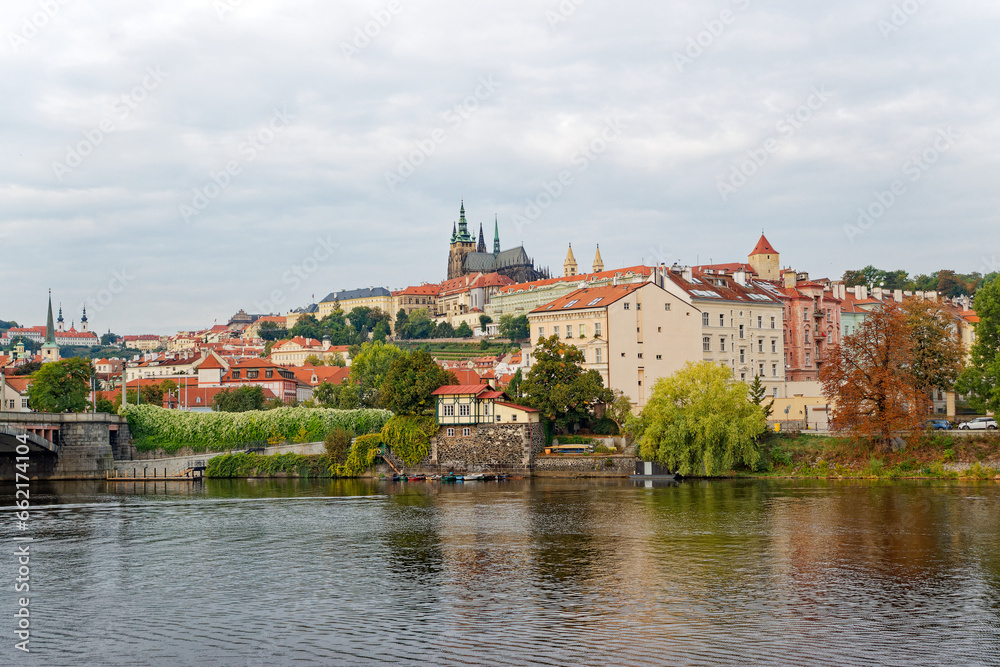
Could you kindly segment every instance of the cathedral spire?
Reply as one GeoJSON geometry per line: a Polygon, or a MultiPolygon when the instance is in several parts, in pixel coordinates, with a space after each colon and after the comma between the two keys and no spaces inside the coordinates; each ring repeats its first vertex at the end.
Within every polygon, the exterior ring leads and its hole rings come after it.
{"type": "Polygon", "coordinates": [[[60,359],[58,344],[56,340],[51,298],[51,288],[49,292],[46,331],[46,336],[45,341],[41,348],[42,363],[57,361],[60,359]]]}
{"type": "Polygon", "coordinates": [[[493,248],[493,252],[494,256],[498,256],[500,253],[500,244],[498,228],[498,216],[495,215],[495,226],[493,248]]]}
{"type": "Polygon", "coordinates": [[[456,241],[457,237],[457,227],[455,222],[453,222],[453,231],[451,237],[451,242],[453,245],[456,241]]]}
{"type": "Polygon", "coordinates": [[[480,225],[478,244],[477,247],[477,253],[485,253],[486,251],[483,228],[482,223],[480,225]]]}
{"type": "MultiPolygon", "coordinates": [[[[49,290],[48,310],[47,317],[46,333],[45,344],[55,344],[55,331],[52,308],[51,297],[51,290],[49,290]]],[[[60,308],[60,319],[61,317],[61,306],[60,308]]]]}
{"type": "Polygon", "coordinates": [[[469,234],[464,206],[464,200],[463,198],[460,209],[460,215],[458,223],[457,235],[456,240],[462,243],[475,243],[475,239],[469,234]]]}
{"type": "Polygon", "coordinates": [[[592,269],[593,274],[594,273],[604,272],[604,266],[602,258],[600,252],[598,243],[592,269]]]}
{"type": "Polygon", "coordinates": [[[567,256],[564,262],[564,276],[573,276],[578,274],[578,266],[570,243],[568,250],[567,256]]]}

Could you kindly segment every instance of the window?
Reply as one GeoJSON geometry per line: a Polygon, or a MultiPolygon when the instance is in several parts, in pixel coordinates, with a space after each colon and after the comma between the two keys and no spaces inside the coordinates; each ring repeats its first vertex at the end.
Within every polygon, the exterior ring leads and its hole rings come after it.
{"type": "Polygon", "coordinates": [[[232,379],[240,379],[240,372],[239,370],[236,370],[232,371],[232,379]]]}
{"type": "Polygon", "coordinates": [[[778,388],[776,387],[775,386],[772,390],[772,394],[773,398],[778,398],[778,388]]]}
{"type": "Polygon", "coordinates": [[[201,403],[201,397],[199,396],[197,397],[196,398],[196,403],[201,403]]]}
{"type": "Polygon", "coordinates": [[[544,337],[545,333],[545,328],[543,327],[538,327],[538,336],[540,337],[544,337]]]}
{"type": "Polygon", "coordinates": [[[725,344],[726,342],[726,338],[724,337],[720,337],[719,342],[720,340],[720,351],[725,352],[726,350],[725,344]]]}
{"type": "Polygon", "coordinates": [[[471,435],[471,428],[468,427],[464,427],[462,433],[463,436],[467,437],[471,435]]]}
{"type": "Polygon", "coordinates": [[[602,351],[600,348],[596,348],[598,349],[595,349],[595,363],[602,363],[602,351]]]}
{"type": "Polygon", "coordinates": [[[764,341],[762,338],[758,339],[758,352],[763,353],[764,351],[764,341]]]}
{"type": "Polygon", "coordinates": [[[740,375],[740,380],[742,381],[746,381],[746,374],[745,372],[741,372],[740,375]]]}
{"type": "Polygon", "coordinates": [[[266,369],[265,372],[265,378],[272,378],[273,376],[273,370],[271,369],[266,369]]]}
{"type": "Polygon", "coordinates": [[[621,354],[622,359],[623,358],[625,357],[625,353],[623,351],[621,354]]]}
{"type": "Polygon", "coordinates": [[[670,303],[666,303],[664,304],[665,308],[665,311],[670,311],[671,309],[671,305],[670,303]]]}
{"type": "Polygon", "coordinates": [[[459,407],[459,416],[470,416],[470,404],[460,404],[459,407]]]}
{"type": "Polygon", "coordinates": [[[758,315],[757,320],[757,325],[758,329],[764,328],[763,327],[763,317],[758,315]]]}
{"type": "Polygon", "coordinates": [[[579,337],[581,338],[585,338],[586,336],[586,325],[584,324],[579,324],[579,337]]]}
{"type": "Polygon", "coordinates": [[[808,320],[809,314],[809,310],[808,308],[804,308],[803,311],[804,316],[804,320],[808,320]]]}
{"type": "Polygon", "coordinates": [[[594,333],[595,337],[601,337],[602,333],[602,323],[600,322],[595,322],[594,325],[594,333]]]}
{"type": "Polygon", "coordinates": [[[455,435],[455,429],[453,428],[448,428],[446,432],[447,436],[452,437],[455,435]]]}
{"type": "Polygon", "coordinates": [[[641,303],[637,303],[637,310],[641,310],[641,303]]]}
{"type": "Polygon", "coordinates": [[[657,354],[656,357],[657,360],[662,360],[662,356],[661,354],[657,354]]]}
{"type": "Polygon", "coordinates": [[[490,402],[489,404],[488,402],[483,404],[483,415],[487,417],[490,415],[490,402]]]}
{"type": "Polygon", "coordinates": [[[739,327],[739,338],[742,339],[744,338],[744,325],[740,324],[739,327]]]}
{"type": "Polygon", "coordinates": [[[454,405],[443,405],[443,416],[451,417],[454,416],[454,405]]]}
{"type": "Polygon", "coordinates": [[[740,348],[739,353],[740,364],[741,363],[745,363],[745,348],[740,348]]]}
{"type": "Polygon", "coordinates": [[[719,325],[720,327],[724,327],[725,325],[724,320],[724,316],[725,315],[721,314],[719,316],[719,325]]]}
{"type": "Polygon", "coordinates": [[[557,338],[560,337],[560,326],[557,325],[553,327],[554,334],[557,338]]]}
{"type": "Polygon", "coordinates": [[[776,353],[776,340],[772,338],[771,343],[771,351],[772,353],[776,353]]]}
{"type": "Polygon", "coordinates": [[[495,418],[495,421],[499,423],[501,421],[501,417],[498,413],[495,418]]]}
{"type": "Polygon", "coordinates": [[[259,371],[255,370],[248,370],[247,373],[247,378],[250,379],[255,379],[259,376],[259,371]]]}
{"type": "Polygon", "coordinates": [[[709,313],[703,311],[702,316],[702,322],[703,326],[710,326],[709,319],[709,313]]]}
{"type": "Polygon", "coordinates": [[[572,325],[567,325],[566,328],[566,332],[565,337],[568,339],[573,338],[572,325]]]}
{"type": "Polygon", "coordinates": [[[776,318],[772,316],[770,319],[770,328],[775,330],[776,326],[776,318]]]}
{"type": "Polygon", "coordinates": [[[626,310],[630,309],[630,303],[626,302],[623,304],[623,308],[626,310]]]}
{"type": "Polygon", "coordinates": [[[763,363],[759,363],[758,368],[758,375],[763,377],[764,373],[764,365],[763,363]]]}
{"type": "Polygon", "coordinates": [[[810,357],[810,353],[806,352],[808,353],[805,353],[805,364],[808,365],[806,366],[811,365],[810,357]]]}
{"type": "Polygon", "coordinates": [[[703,351],[711,351],[711,337],[703,337],[703,351]]]}
{"type": "Polygon", "coordinates": [[[777,378],[778,374],[778,367],[777,363],[772,363],[771,367],[772,369],[772,376],[777,378]]]}
{"type": "Polygon", "coordinates": [[[643,353],[639,352],[641,353],[638,353],[638,358],[641,359],[643,358],[643,353]]]}

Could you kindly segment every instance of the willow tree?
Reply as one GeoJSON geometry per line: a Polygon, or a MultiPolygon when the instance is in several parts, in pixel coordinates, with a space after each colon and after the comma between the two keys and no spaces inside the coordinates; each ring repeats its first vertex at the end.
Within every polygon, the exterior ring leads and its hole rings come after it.
{"type": "Polygon", "coordinates": [[[754,467],[762,457],[758,439],[766,429],[765,409],[750,400],[746,383],[733,381],[731,370],[709,362],[689,363],[669,377],[662,378],[655,384],[650,398],[638,419],[629,423],[628,430],[639,440],[639,454],[643,459],[657,461],[671,470],[686,476],[695,475],[714,476],[728,471],[739,465],[754,467]]]}
{"type": "Polygon", "coordinates": [[[934,377],[933,357],[921,357],[906,313],[893,303],[869,314],[853,334],[845,337],[839,346],[832,348],[820,371],[823,393],[833,405],[831,428],[872,442],[876,446],[888,450],[892,438],[902,432],[916,428],[927,413],[930,403],[926,388],[927,377],[934,377]],[[916,359],[921,359],[921,368],[914,364],[916,359]]]}

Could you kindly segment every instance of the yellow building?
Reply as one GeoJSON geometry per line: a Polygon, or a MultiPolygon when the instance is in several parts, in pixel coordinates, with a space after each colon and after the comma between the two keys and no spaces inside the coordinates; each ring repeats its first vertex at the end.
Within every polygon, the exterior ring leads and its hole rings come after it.
{"type": "Polygon", "coordinates": [[[528,314],[532,341],[554,335],[579,348],[585,356],[584,370],[598,370],[606,387],[623,391],[638,410],[644,406],[655,382],[674,373],[686,363],[701,361],[701,312],[688,301],[665,290],[652,281],[633,284],[579,289],[537,308],[528,314]]]}
{"type": "Polygon", "coordinates": [[[381,287],[376,287],[329,293],[318,305],[317,319],[322,319],[331,313],[338,307],[346,313],[357,307],[367,307],[380,310],[386,313],[392,314],[393,298],[391,293],[388,289],[381,287]]]}

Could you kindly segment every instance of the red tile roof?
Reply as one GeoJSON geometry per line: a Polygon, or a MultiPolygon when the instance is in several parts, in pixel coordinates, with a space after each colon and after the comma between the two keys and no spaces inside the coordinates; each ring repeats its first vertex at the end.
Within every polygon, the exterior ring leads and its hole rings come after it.
{"type": "Polygon", "coordinates": [[[617,275],[622,276],[629,274],[637,274],[643,276],[649,276],[652,272],[652,267],[640,265],[625,268],[600,272],[553,278],[523,283],[518,283],[507,286],[500,290],[500,294],[509,294],[536,289],[540,287],[562,282],[575,282],[592,281],[612,278],[617,275]]]}
{"type": "Polygon", "coordinates": [[[623,285],[591,288],[581,288],[530,311],[532,313],[552,312],[593,308],[603,308],[642,287],[647,283],[643,282],[623,285]]]}
{"type": "Polygon", "coordinates": [[[759,254],[778,254],[777,252],[763,234],[762,234],[759,240],[753,250],[750,254],[751,256],[759,254]]]}
{"type": "Polygon", "coordinates": [[[537,409],[512,403],[506,402],[496,401],[497,405],[501,405],[507,407],[517,409],[525,412],[529,412],[536,413],[540,411],[537,409]]]}
{"type": "Polygon", "coordinates": [[[483,384],[476,385],[445,385],[432,392],[432,395],[477,395],[485,391],[490,391],[490,386],[483,384]]]}
{"type": "Polygon", "coordinates": [[[406,296],[410,295],[415,296],[437,296],[441,289],[441,285],[437,284],[425,284],[425,285],[405,287],[405,289],[391,292],[393,296],[406,296]]]}

